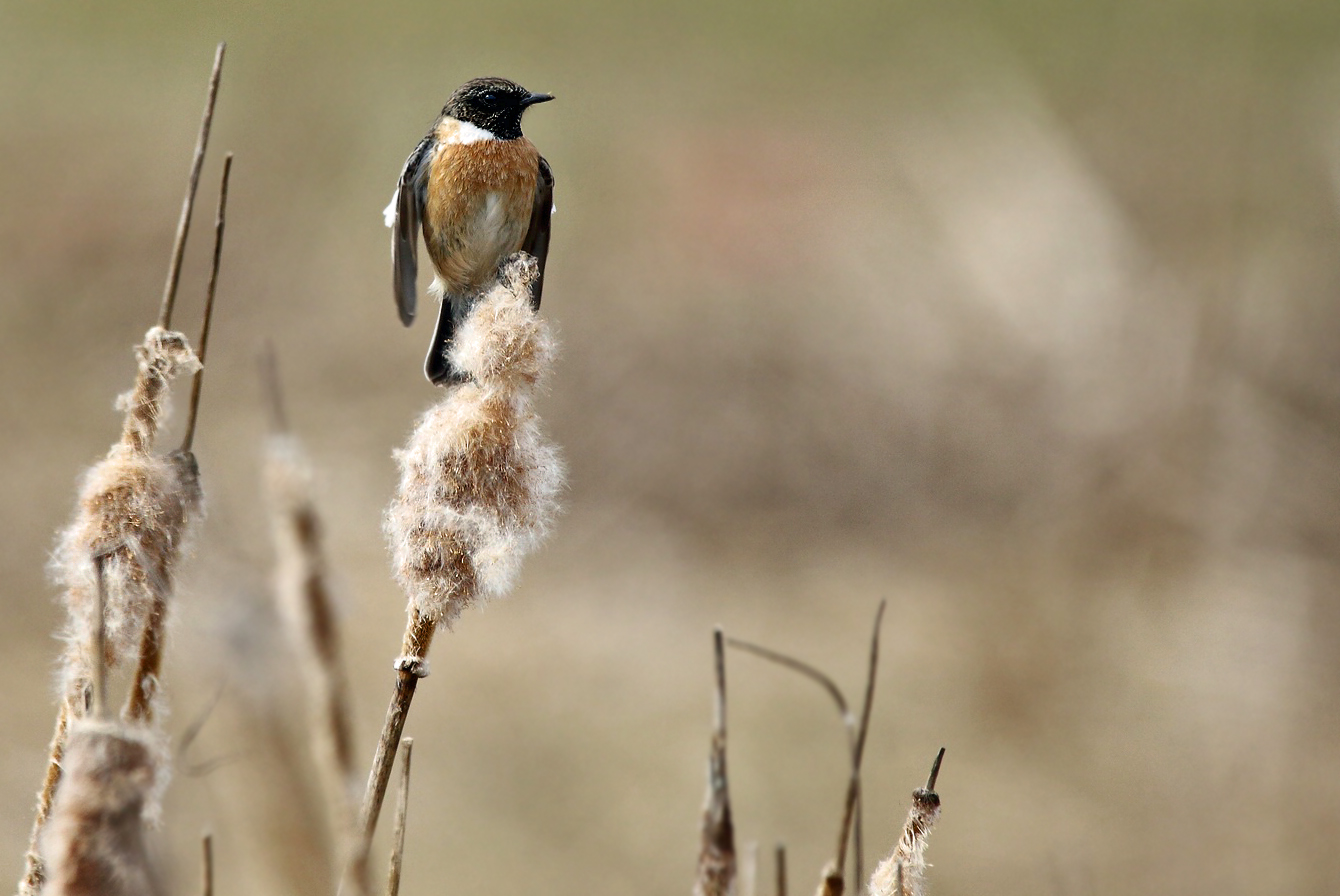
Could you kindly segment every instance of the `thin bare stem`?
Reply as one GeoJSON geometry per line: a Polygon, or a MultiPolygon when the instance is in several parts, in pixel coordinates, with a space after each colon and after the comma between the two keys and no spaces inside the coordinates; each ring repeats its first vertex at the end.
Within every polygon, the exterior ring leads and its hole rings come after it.
{"type": "Polygon", "coordinates": [[[106,589],[105,564],[110,554],[104,553],[94,558],[97,598],[97,623],[95,628],[94,652],[93,711],[96,718],[105,719],[107,714],[106,609],[106,589]]]}
{"type": "Polygon", "coordinates": [[[193,158],[187,191],[183,204],[161,305],[158,326],[164,329],[170,329],[171,321],[195,196],[205,155],[218,90],[226,44],[221,41],[217,47],[208,89],[207,100],[193,158]]]}
{"type": "Polygon", "coordinates": [[[406,737],[401,742],[401,775],[393,829],[393,842],[387,884],[387,896],[398,896],[403,862],[408,798],[409,792],[413,739],[406,737]]]}
{"type": "Polygon", "coordinates": [[[346,879],[355,871],[360,860],[365,862],[383,802],[395,755],[419,679],[428,674],[426,657],[436,629],[436,622],[413,611],[409,619],[402,646],[402,655],[397,659],[395,687],[377,746],[364,797],[346,879]]]}
{"type": "Polygon", "coordinates": [[[873,628],[866,688],[859,726],[853,751],[851,772],[838,844],[836,864],[839,870],[844,866],[847,844],[860,792],[860,771],[873,703],[879,652],[879,637],[886,601],[880,601],[873,628]]]}
{"type": "Polygon", "coordinates": [[[212,835],[206,833],[202,838],[202,896],[213,896],[214,888],[214,864],[212,844],[212,835]]]}
{"type": "Polygon", "coordinates": [[[787,866],[786,849],[785,844],[779,842],[775,848],[776,896],[787,896],[787,866]]]}
{"type": "Polygon", "coordinates": [[[187,452],[192,449],[202,389],[205,362],[221,258],[229,180],[233,157],[232,152],[225,156],[216,216],[214,249],[211,273],[208,285],[201,332],[196,349],[196,356],[201,365],[194,375],[185,432],[180,450],[187,452]]]}
{"type": "Polygon", "coordinates": [[[934,762],[925,788],[924,789],[929,792],[934,792],[936,784],[944,756],[946,751],[944,747],[941,747],[934,762]]]}

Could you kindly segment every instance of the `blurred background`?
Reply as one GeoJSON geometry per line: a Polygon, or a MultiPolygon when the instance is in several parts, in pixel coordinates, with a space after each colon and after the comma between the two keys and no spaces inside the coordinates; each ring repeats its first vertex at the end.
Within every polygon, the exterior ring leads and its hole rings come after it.
{"type": "MultiPolygon", "coordinates": [[[[1340,10],[1329,0],[763,2],[217,3],[10,3],[0,4],[0,377],[6,384],[0,440],[0,683],[0,881],[17,879],[51,730],[58,607],[42,569],[80,474],[118,434],[112,401],[133,379],[131,348],[154,321],[216,40],[230,43],[176,324],[197,330],[222,153],[236,152],[227,235],[198,450],[210,511],[182,577],[167,671],[174,737],[203,720],[202,732],[178,755],[159,850],[179,892],[195,888],[198,834],[215,832],[219,893],[327,893],[322,827],[294,670],[267,594],[272,561],[257,473],[264,424],[254,359],[264,339],[275,343],[295,426],[313,453],[342,604],[361,755],[370,756],[390,688],[404,615],[378,526],[396,480],[390,454],[435,395],[420,373],[430,328],[397,324],[382,213],[402,163],[457,83],[495,73],[560,97],[525,120],[559,180],[544,310],[565,348],[541,412],[571,466],[565,516],[512,597],[466,616],[438,643],[406,731],[418,740],[403,892],[687,893],[693,879],[711,711],[710,627],[794,653],[829,670],[857,699],[876,603],[890,602],[865,781],[868,857],[884,854],[941,744],[944,816],[930,846],[938,894],[1333,893],[1340,887],[1340,510],[1340,10]]],[[[732,785],[739,841],[789,844],[793,890],[812,888],[835,840],[845,776],[844,732],[821,691],[784,671],[736,653],[729,658],[732,785]]]]}

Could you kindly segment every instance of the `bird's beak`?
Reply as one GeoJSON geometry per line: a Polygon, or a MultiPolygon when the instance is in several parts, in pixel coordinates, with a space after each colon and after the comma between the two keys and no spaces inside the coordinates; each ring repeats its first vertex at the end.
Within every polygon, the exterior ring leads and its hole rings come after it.
{"type": "Polygon", "coordinates": [[[536,104],[547,102],[556,98],[552,95],[543,93],[531,93],[523,100],[521,104],[523,108],[536,104]]]}

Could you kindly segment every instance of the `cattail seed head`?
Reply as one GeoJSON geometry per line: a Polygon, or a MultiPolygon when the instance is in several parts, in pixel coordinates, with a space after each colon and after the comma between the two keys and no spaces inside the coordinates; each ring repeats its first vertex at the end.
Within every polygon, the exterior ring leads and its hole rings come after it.
{"type": "Polygon", "coordinates": [[[41,851],[49,877],[43,892],[48,896],[152,896],[160,891],[145,848],[145,811],[154,801],[162,753],[149,734],[137,732],[121,724],[81,721],[72,724],[64,756],[64,778],[41,841],[41,851]]]}
{"type": "Polygon", "coordinates": [[[875,870],[870,881],[870,896],[923,896],[925,889],[925,873],[928,866],[924,858],[928,837],[940,815],[941,807],[940,796],[933,790],[919,787],[913,794],[913,804],[903,827],[899,841],[894,850],[875,870]]]}
{"type": "Polygon", "coordinates": [[[168,415],[168,385],[173,378],[181,374],[190,374],[200,369],[201,365],[184,334],[155,326],[148,331],[143,342],[136,349],[138,372],[135,384],[130,391],[118,397],[116,407],[125,412],[121,444],[141,453],[147,452],[153,447],[160,421],[168,415]]]}
{"type": "Polygon", "coordinates": [[[557,508],[556,497],[564,476],[557,448],[545,440],[532,407],[533,394],[552,366],[556,346],[548,327],[532,309],[529,288],[537,273],[534,260],[520,254],[504,268],[498,284],[479,299],[456,335],[451,359],[454,366],[472,379],[448,390],[445,398],[421,417],[405,448],[395,454],[401,470],[399,490],[387,514],[385,529],[391,547],[396,576],[409,599],[409,610],[446,628],[477,599],[504,595],[512,586],[522,558],[544,538],[557,508]]]}
{"type": "Polygon", "coordinates": [[[104,663],[111,668],[136,652],[144,626],[155,606],[165,602],[171,589],[174,569],[191,521],[198,516],[202,500],[195,460],[190,454],[146,455],[119,443],[85,475],[73,521],[61,532],[49,569],[61,588],[68,615],[65,677],[67,684],[86,676],[92,667],[91,647],[98,622],[98,601],[94,557],[104,557],[106,634],[104,663]]]}

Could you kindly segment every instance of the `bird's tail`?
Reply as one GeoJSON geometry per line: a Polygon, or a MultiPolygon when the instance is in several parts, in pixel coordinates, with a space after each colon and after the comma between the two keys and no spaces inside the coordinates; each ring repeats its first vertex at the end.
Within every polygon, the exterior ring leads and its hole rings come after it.
{"type": "Polygon", "coordinates": [[[452,298],[444,295],[440,308],[435,331],[425,363],[425,373],[428,379],[436,385],[445,385],[463,380],[465,377],[453,367],[447,355],[456,324],[452,298]]]}

